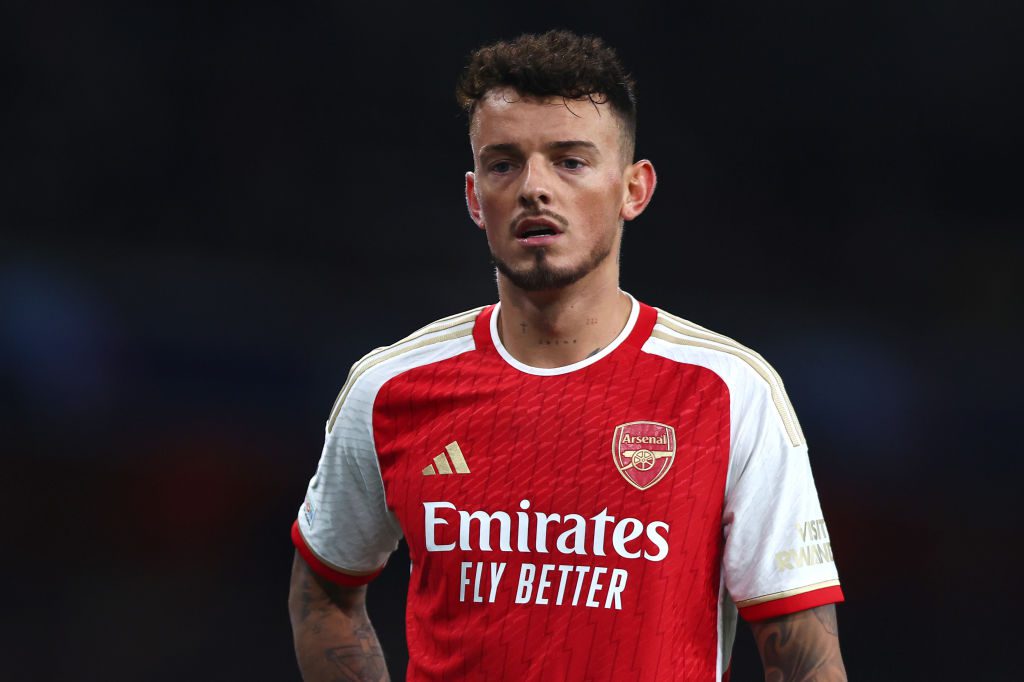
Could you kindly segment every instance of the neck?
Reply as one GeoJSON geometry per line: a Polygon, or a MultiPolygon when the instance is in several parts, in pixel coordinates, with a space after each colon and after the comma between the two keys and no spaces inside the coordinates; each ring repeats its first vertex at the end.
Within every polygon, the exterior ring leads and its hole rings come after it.
{"type": "Polygon", "coordinates": [[[630,298],[618,289],[617,278],[603,278],[603,282],[587,282],[588,277],[570,286],[554,291],[528,292],[517,288],[499,274],[498,286],[501,304],[498,326],[499,335],[506,350],[520,362],[537,368],[555,368],[579,362],[610,344],[621,331],[627,322],[631,308],[630,298]]]}

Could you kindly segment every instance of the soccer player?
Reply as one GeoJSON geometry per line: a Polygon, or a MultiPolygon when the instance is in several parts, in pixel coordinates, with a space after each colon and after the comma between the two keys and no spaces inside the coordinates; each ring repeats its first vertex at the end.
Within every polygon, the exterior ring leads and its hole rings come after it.
{"type": "Polygon", "coordinates": [[[807,456],[805,439],[779,377],[760,355],[719,334],[640,302],[619,288],[619,256],[624,222],[638,218],[651,200],[657,177],[649,160],[634,161],[635,107],[633,84],[612,50],[595,38],[550,31],[484,47],[472,55],[457,90],[467,114],[475,169],[464,178],[469,214],[486,236],[497,271],[499,303],[444,318],[356,362],[330,414],[322,456],[291,534],[296,546],[289,608],[299,665],[306,680],[386,680],[384,658],[365,609],[366,588],[404,536],[412,561],[408,601],[409,680],[727,680],[737,615],[751,623],[770,680],[846,680],[837,639],[834,603],[843,599],[807,456]]]}

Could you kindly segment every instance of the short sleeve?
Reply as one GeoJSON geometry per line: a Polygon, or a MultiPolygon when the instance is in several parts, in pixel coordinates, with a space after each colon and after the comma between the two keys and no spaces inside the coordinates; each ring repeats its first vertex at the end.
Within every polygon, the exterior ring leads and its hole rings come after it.
{"type": "Polygon", "coordinates": [[[326,432],[324,445],[316,473],[310,481],[305,499],[292,528],[292,539],[299,553],[317,574],[336,583],[351,585],[366,584],[378,575],[402,536],[400,526],[386,505],[385,493],[373,441],[371,420],[372,396],[356,387],[344,392],[326,432]]]}
{"type": "Polygon", "coordinates": [[[741,615],[749,622],[779,616],[843,600],[829,537],[812,476],[807,448],[781,384],[769,384],[759,376],[749,376],[736,388],[742,391],[742,399],[738,400],[729,484],[727,488],[723,521],[725,540],[723,567],[726,586],[741,615]]]}

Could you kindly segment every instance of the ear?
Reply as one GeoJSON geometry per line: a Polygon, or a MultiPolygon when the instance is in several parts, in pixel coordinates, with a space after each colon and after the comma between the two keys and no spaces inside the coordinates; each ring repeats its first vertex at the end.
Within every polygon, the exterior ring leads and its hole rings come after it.
{"type": "Polygon", "coordinates": [[[633,220],[643,212],[652,198],[657,182],[656,174],[652,163],[645,159],[637,162],[626,168],[626,181],[623,204],[620,210],[620,217],[627,221],[633,220]]]}
{"type": "Polygon", "coordinates": [[[486,228],[483,221],[480,203],[475,190],[475,176],[473,172],[467,172],[465,178],[465,190],[467,206],[471,219],[482,229],[486,228]]]}

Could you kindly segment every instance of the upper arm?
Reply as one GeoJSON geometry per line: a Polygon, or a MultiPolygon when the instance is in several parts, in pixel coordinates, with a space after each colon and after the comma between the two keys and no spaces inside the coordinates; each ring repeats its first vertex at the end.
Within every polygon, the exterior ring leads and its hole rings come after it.
{"type": "Polygon", "coordinates": [[[730,469],[723,512],[723,533],[725,541],[723,560],[726,587],[744,619],[756,621],[809,609],[843,600],[832,552],[831,541],[818,498],[806,445],[797,427],[787,428],[786,422],[796,423],[780,382],[773,385],[756,372],[748,371],[734,376],[730,387],[733,412],[736,416],[730,454],[730,469]]]}
{"type": "Polygon", "coordinates": [[[847,678],[839,647],[836,611],[833,604],[750,623],[763,662],[766,682],[845,682],[847,678]]]}
{"type": "Polygon", "coordinates": [[[308,620],[311,616],[322,617],[330,614],[332,610],[336,609],[349,616],[365,613],[366,585],[350,586],[333,583],[315,574],[296,551],[293,561],[289,594],[289,610],[294,627],[299,624],[308,620]]]}
{"type": "Polygon", "coordinates": [[[726,543],[723,564],[727,587],[742,617],[752,625],[768,682],[822,681],[847,680],[838,643],[835,603],[843,600],[829,538],[811,471],[807,447],[777,374],[772,381],[748,374],[749,382],[736,382],[736,399],[742,398],[732,454],[735,468],[730,475],[723,518],[726,543]]]}
{"type": "Polygon", "coordinates": [[[316,574],[332,582],[353,585],[370,582],[381,570],[401,537],[401,528],[388,507],[373,436],[372,407],[376,389],[354,380],[351,390],[343,391],[330,421],[320,459],[293,527],[292,538],[297,549],[316,574]]]}
{"type": "Polygon", "coordinates": [[[378,640],[367,615],[365,603],[367,589],[365,585],[349,586],[333,583],[316,574],[297,552],[293,561],[289,606],[296,655],[304,680],[366,681],[370,680],[385,682],[389,679],[386,663],[378,640]]]}

